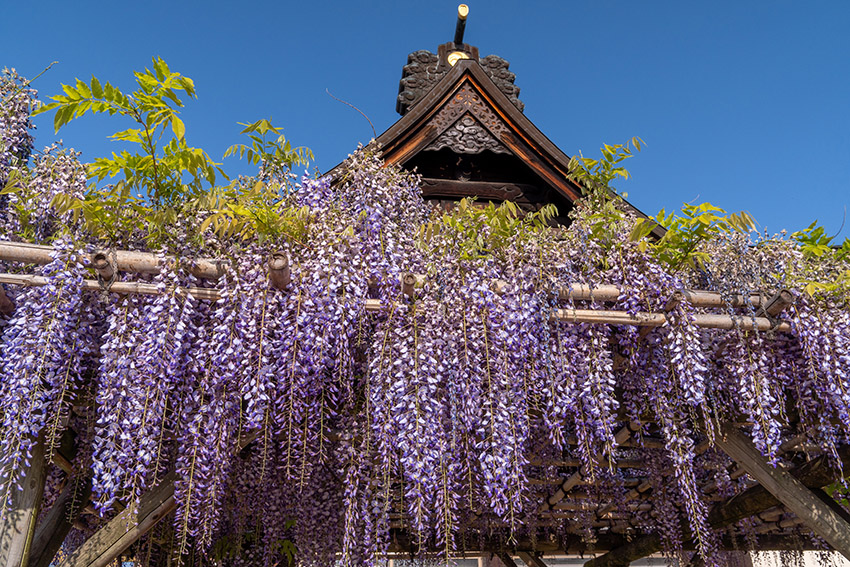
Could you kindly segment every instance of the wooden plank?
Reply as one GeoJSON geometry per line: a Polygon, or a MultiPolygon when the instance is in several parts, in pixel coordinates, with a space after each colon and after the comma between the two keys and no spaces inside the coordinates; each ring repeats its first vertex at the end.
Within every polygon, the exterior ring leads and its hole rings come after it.
{"type": "Polygon", "coordinates": [[[473,196],[486,200],[511,201],[517,202],[523,198],[526,202],[530,202],[525,196],[540,191],[537,187],[529,184],[502,182],[470,181],[463,181],[447,179],[423,178],[422,183],[422,195],[426,198],[438,198],[442,197],[456,199],[473,196]]]}
{"type": "Polygon", "coordinates": [[[738,463],[767,490],[808,526],[812,531],[825,540],[838,552],[850,560],[850,524],[844,518],[785,470],[771,466],[765,457],[761,455],[748,437],[733,427],[725,425],[715,442],[723,451],[738,463]]]}
{"type": "Polygon", "coordinates": [[[89,501],[92,488],[90,475],[84,478],[73,479],[68,482],[51,508],[36,530],[32,547],[33,551],[30,557],[29,567],[49,567],[52,561],[81,511],[89,501]]]}
{"type": "Polygon", "coordinates": [[[13,489],[12,500],[10,508],[6,509],[0,529],[0,565],[12,566],[17,565],[25,565],[29,557],[37,519],[41,506],[46,475],[46,464],[44,460],[45,446],[44,436],[42,434],[33,448],[30,460],[31,464],[26,472],[22,484],[22,490],[13,489]]]}
{"type": "Polygon", "coordinates": [[[112,519],[76,550],[67,556],[58,567],[106,567],[165,516],[175,510],[174,483],[177,475],[173,472],[166,475],[159,484],[141,497],[138,506],[130,506],[112,519]]]}
{"type": "MultiPolygon", "coordinates": [[[[762,486],[757,485],[715,506],[708,515],[708,524],[717,529],[725,527],[779,505],[780,501],[762,486]]],[[[654,534],[650,534],[633,540],[585,563],[585,567],[624,567],[637,560],[662,550],[660,536],[654,534]]],[[[839,473],[825,454],[792,470],[791,474],[809,488],[818,488],[831,484],[839,473]]],[[[839,447],[839,457],[845,469],[850,467],[850,447],[839,447]]],[[[686,526],[683,532],[686,536],[690,533],[686,526]]]]}

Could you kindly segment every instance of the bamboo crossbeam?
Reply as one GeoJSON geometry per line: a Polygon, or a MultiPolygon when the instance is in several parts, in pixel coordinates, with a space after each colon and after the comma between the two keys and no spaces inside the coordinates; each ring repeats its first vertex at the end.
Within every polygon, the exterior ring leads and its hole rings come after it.
{"type": "MultiPolygon", "coordinates": [[[[0,260],[46,265],[53,260],[51,254],[55,251],[52,247],[27,243],[0,241],[0,260]]],[[[115,254],[115,262],[119,271],[155,274],[160,273],[160,257],[153,253],[136,251],[117,250],[115,254]]],[[[211,259],[197,259],[193,261],[185,260],[191,265],[190,272],[197,277],[208,279],[218,279],[223,273],[219,261],[211,259]]]]}
{"type": "MultiPolygon", "coordinates": [[[[661,327],[668,321],[664,313],[630,313],[608,310],[572,309],[558,309],[553,314],[553,319],[566,323],[609,324],[648,327],[661,327]]],[[[739,328],[764,331],[771,330],[786,332],[791,330],[791,325],[785,321],[777,324],[765,317],[732,316],[723,314],[697,314],[694,321],[697,327],[729,330],[739,328]]],[[[136,282],[114,282],[105,291],[126,294],[157,295],[163,292],[156,285],[136,282]]],[[[0,273],[0,284],[27,286],[42,286],[48,284],[48,278],[41,276],[0,273]]],[[[166,289],[181,295],[190,295],[197,299],[215,301],[222,297],[217,289],[194,287],[181,287],[166,289]]],[[[366,299],[363,306],[367,312],[381,312],[386,308],[381,301],[376,299],[366,299]]],[[[84,289],[94,291],[104,289],[98,281],[86,279],[82,281],[84,289]]]]}
{"type": "MultiPolygon", "coordinates": [[[[158,285],[136,282],[114,282],[106,291],[123,294],[158,295],[162,293],[158,285]]],[[[41,276],[0,273],[0,284],[18,285],[27,287],[48,285],[48,278],[41,276]]],[[[167,291],[174,291],[179,295],[192,295],[195,299],[216,301],[222,297],[217,289],[193,287],[181,287],[179,288],[168,288],[167,291]]],[[[83,283],[83,289],[90,291],[99,291],[104,289],[98,281],[86,279],[83,283]]]]}
{"type": "MultiPolygon", "coordinates": [[[[720,293],[700,290],[680,290],[680,294],[696,307],[714,308],[721,307],[761,307],[766,299],[760,294],[726,296],[720,293]]],[[[49,246],[7,241],[0,241],[0,260],[11,262],[19,262],[37,264],[46,264],[52,261],[53,248],[49,246]]],[[[594,285],[575,283],[557,290],[559,298],[565,300],[608,302],[617,301],[623,291],[618,286],[608,284],[594,285]]],[[[119,250],[114,252],[115,267],[120,271],[155,274],[160,272],[160,259],[158,255],[148,252],[119,250]]],[[[223,274],[222,261],[213,259],[180,260],[191,265],[190,272],[197,277],[205,279],[217,279],[223,274]]],[[[405,281],[405,293],[412,294],[412,287],[422,288],[428,279],[422,275],[407,274],[413,281],[405,281]]],[[[275,253],[273,259],[278,261],[272,267],[278,267],[287,272],[284,278],[288,285],[288,263],[282,253],[275,253]]],[[[492,287],[495,292],[503,294],[509,284],[502,280],[494,280],[492,287]]],[[[793,298],[786,289],[780,292],[783,302],[793,298]]],[[[94,256],[104,255],[103,251],[95,252],[94,256]]]]}
{"type": "MultiPolygon", "coordinates": [[[[584,474],[584,466],[564,480],[558,490],[547,499],[540,508],[541,512],[546,511],[551,509],[563,499],[569,491],[581,482],[584,474]]],[[[640,425],[636,423],[628,423],[615,434],[614,439],[616,445],[620,445],[630,438],[634,432],[640,430],[640,425]]],[[[604,461],[605,456],[601,454],[594,457],[600,461],[604,461]]]]}

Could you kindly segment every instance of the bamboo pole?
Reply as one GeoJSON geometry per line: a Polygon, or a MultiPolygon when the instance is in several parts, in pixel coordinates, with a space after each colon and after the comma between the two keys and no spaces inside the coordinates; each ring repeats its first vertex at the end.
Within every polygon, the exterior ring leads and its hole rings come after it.
{"type": "MultiPolygon", "coordinates": [[[[52,255],[55,251],[52,247],[27,243],[0,241],[0,260],[46,265],[53,260],[52,255]]],[[[147,252],[115,250],[115,262],[119,271],[123,271],[156,274],[160,273],[160,258],[156,254],[147,252]]],[[[223,273],[219,261],[211,259],[197,259],[191,262],[190,272],[197,277],[209,279],[218,279],[223,273]]]]}
{"type": "Polygon", "coordinates": [[[279,290],[283,290],[287,288],[291,281],[291,271],[288,257],[285,252],[280,251],[273,254],[269,261],[269,280],[274,287],[279,290]]]}
{"type": "MultiPolygon", "coordinates": [[[[701,290],[681,290],[681,294],[695,307],[761,307],[764,297],[760,294],[725,296],[721,293],[701,290]]],[[[0,260],[37,264],[46,264],[52,261],[53,248],[49,246],[7,241],[0,241],[0,260]]],[[[557,290],[559,298],[564,300],[610,302],[616,302],[623,291],[617,286],[608,284],[594,285],[575,283],[557,290]]],[[[120,271],[156,274],[160,272],[160,257],[151,252],[131,251],[114,251],[116,268],[120,271]]],[[[191,263],[190,272],[197,277],[205,279],[218,279],[223,273],[222,262],[215,259],[197,259],[193,261],[182,259],[183,263],[191,263]]],[[[498,293],[504,293],[509,283],[503,280],[494,280],[492,288],[498,293]]],[[[428,279],[422,275],[415,275],[414,287],[423,287],[428,279]]],[[[794,299],[786,289],[780,292],[783,303],[794,299]]],[[[275,253],[273,258],[283,254],[275,253]]],[[[104,254],[102,251],[94,254],[104,254]]]]}
{"type": "MultiPolygon", "coordinates": [[[[580,309],[559,309],[554,311],[552,318],[565,323],[609,324],[648,327],[661,327],[668,321],[664,313],[649,313],[641,312],[634,314],[619,311],[580,309]]],[[[786,332],[791,330],[790,324],[786,322],[776,323],[765,317],[732,316],[724,314],[696,314],[693,320],[698,327],[729,330],[738,328],[763,331],[772,330],[786,332]]],[[[156,285],[136,282],[114,282],[107,291],[116,293],[129,294],[158,295],[162,293],[156,285]]],[[[47,284],[48,278],[41,276],[0,273],[0,283],[25,286],[42,286],[47,284]]],[[[217,289],[193,287],[181,287],[167,290],[183,295],[192,295],[195,299],[216,301],[222,297],[217,289]]],[[[365,299],[365,310],[369,312],[382,312],[386,306],[378,299],[365,299]]],[[[94,291],[103,289],[98,280],[83,280],[84,289],[94,291]]]]}
{"type": "MultiPolygon", "coordinates": [[[[158,295],[162,293],[156,285],[137,282],[115,282],[106,291],[123,294],[158,295]]],[[[48,278],[41,276],[0,273],[0,283],[27,287],[38,286],[45,286],[48,282],[48,278]]],[[[191,287],[180,287],[175,289],[171,288],[166,291],[175,291],[180,295],[191,295],[196,299],[216,301],[222,297],[218,289],[191,287]]],[[[90,291],[99,291],[104,289],[97,280],[85,279],[83,283],[83,289],[90,291]]]]}

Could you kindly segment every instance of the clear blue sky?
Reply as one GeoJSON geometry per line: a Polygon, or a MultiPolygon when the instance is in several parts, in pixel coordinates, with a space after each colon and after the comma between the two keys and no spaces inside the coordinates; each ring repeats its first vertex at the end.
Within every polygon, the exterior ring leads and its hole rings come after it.
{"type": "MultiPolygon", "coordinates": [[[[597,155],[599,146],[639,136],[647,142],[644,151],[629,163],[634,179],[619,186],[636,206],[649,213],[679,207],[683,201],[709,201],[730,210],[748,210],[770,232],[799,229],[818,218],[831,234],[837,232],[850,202],[850,3],[845,0],[812,2],[715,0],[710,2],[523,2],[471,0],[465,41],[509,60],[528,117],[567,154],[597,155]]],[[[35,83],[43,99],[59,91],[59,84],[93,75],[131,89],[132,71],[150,64],[151,55],[161,55],[172,68],[194,78],[199,97],[184,110],[188,141],[217,157],[237,139],[238,123],[271,116],[295,144],[312,147],[319,170],[328,170],[373,133],[360,114],[327,96],[325,89],[360,108],[372,121],[379,134],[399,118],[394,109],[399,77],[409,51],[435,48],[453,37],[457,0],[406,2],[220,2],[216,1],[76,2],[45,0],[36,4],[6,1],[0,12],[0,63],[32,77],[54,59],[60,62],[35,83]]],[[[116,148],[104,137],[120,127],[88,118],[63,129],[58,136],[89,160],[116,148]]],[[[37,146],[54,140],[50,116],[38,118],[37,146]]],[[[840,236],[850,236],[850,219],[840,236]]]]}

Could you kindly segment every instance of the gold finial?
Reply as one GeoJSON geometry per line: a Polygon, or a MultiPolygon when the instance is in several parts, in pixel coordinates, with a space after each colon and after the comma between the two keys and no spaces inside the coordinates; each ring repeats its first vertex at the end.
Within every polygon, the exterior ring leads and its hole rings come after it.
{"type": "Polygon", "coordinates": [[[466,20],[469,12],[469,7],[465,4],[460,4],[458,7],[458,16],[455,33],[454,43],[458,45],[463,44],[463,37],[465,29],[466,20]]]}

